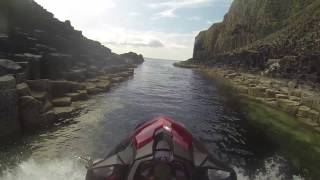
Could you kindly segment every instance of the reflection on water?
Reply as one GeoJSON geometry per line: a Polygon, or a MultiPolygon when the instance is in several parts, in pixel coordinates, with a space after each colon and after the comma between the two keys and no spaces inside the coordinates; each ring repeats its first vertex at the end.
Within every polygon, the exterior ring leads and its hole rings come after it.
{"type": "Polygon", "coordinates": [[[154,60],[148,60],[136,70],[135,77],[113,89],[108,93],[97,96],[90,100],[86,109],[68,125],[25,138],[20,144],[5,148],[0,155],[0,169],[6,169],[1,179],[10,180],[31,180],[84,179],[85,172],[84,165],[79,163],[74,156],[89,155],[93,157],[102,157],[132,130],[136,125],[160,115],[168,116],[185,124],[190,131],[205,144],[214,155],[220,159],[229,162],[238,169],[240,179],[286,179],[299,178],[292,175],[290,166],[283,159],[276,156],[271,144],[246,124],[240,113],[232,109],[227,102],[227,98],[219,93],[213,82],[205,78],[195,71],[173,67],[172,61],[154,60]]]}

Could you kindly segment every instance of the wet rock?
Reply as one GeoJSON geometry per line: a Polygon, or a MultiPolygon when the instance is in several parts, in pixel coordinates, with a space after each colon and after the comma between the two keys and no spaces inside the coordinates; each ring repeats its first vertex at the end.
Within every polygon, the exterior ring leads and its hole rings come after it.
{"type": "Polygon", "coordinates": [[[101,89],[96,87],[92,87],[92,88],[87,89],[87,91],[89,95],[93,95],[98,94],[103,92],[105,91],[101,89]]]}
{"type": "Polygon", "coordinates": [[[300,104],[299,102],[294,101],[287,99],[277,99],[278,104],[280,108],[281,108],[285,111],[293,115],[296,115],[300,104]]]}
{"type": "Polygon", "coordinates": [[[298,89],[294,89],[296,90],[291,90],[289,91],[289,95],[292,96],[300,97],[301,99],[302,91],[298,89]]]}
{"type": "Polygon", "coordinates": [[[276,99],[288,99],[289,97],[287,95],[283,94],[277,94],[275,95],[276,99]]]}
{"type": "Polygon", "coordinates": [[[42,55],[37,54],[25,53],[23,54],[15,54],[14,58],[18,63],[24,67],[26,74],[27,79],[37,79],[41,78],[41,65],[40,60],[41,62],[42,55]]]}
{"type": "Polygon", "coordinates": [[[16,83],[16,81],[14,77],[9,75],[4,75],[6,76],[0,76],[0,91],[2,90],[15,89],[16,83]]]}
{"type": "Polygon", "coordinates": [[[297,116],[303,118],[308,118],[309,116],[309,111],[312,109],[310,107],[304,106],[300,106],[298,109],[298,111],[297,116]]]}
{"type": "Polygon", "coordinates": [[[79,94],[79,100],[87,100],[88,98],[88,94],[87,90],[79,90],[77,91],[79,94]]]}
{"type": "Polygon", "coordinates": [[[118,83],[123,81],[125,79],[122,77],[115,77],[110,80],[112,83],[118,83]]]}
{"type": "Polygon", "coordinates": [[[56,98],[52,100],[52,104],[57,107],[61,107],[70,106],[72,102],[70,97],[59,97],[61,98],[56,98]]]}
{"type": "Polygon", "coordinates": [[[43,123],[40,118],[41,104],[42,103],[31,96],[23,96],[19,98],[19,108],[20,122],[22,122],[23,127],[25,131],[35,130],[42,126],[44,124],[43,123]]]}
{"type": "Polygon", "coordinates": [[[48,97],[48,93],[43,91],[44,92],[38,91],[31,91],[31,96],[38,100],[39,101],[43,103],[45,102],[48,97]]]}
{"type": "Polygon", "coordinates": [[[69,69],[71,69],[74,63],[74,60],[70,54],[54,53],[48,53],[50,54],[46,54],[42,59],[42,75],[44,78],[53,79],[59,79],[64,78],[64,75],[66,71],[67,73],[69,69]]]}
{"type": "Polygon", "coordinates": [[[19,65],[15,62],[11,60],[5,59],[0,59],[0,76],[8,74],[16,74],[20,72],[21,72],[22,69],[20,65],[19,65]]]}
{"type": "Polygon", "coordinates": [[[65,73],[64,74],[63,76],[66,77],[64,78],[70,81],[76,81],[80,82],[84,80],[85,80],[87,72],[87,70],[85,69],[73,69],[65,73]]]}
{"type": "Polygon", "coordinates": [[[56,115],[54,111],[52,110],[50,111],[48,111],[44,113],[40,114],[40,118],[41,122],[42,122],[47,126],[53,125],[55,123],[56,119],[56,115]]]}
{"type": "Polygon", "coordinates": [[[239,93],[248,94],[248,92],[249,88],[245,86],[239,85],[241,86],[237,86],[236,88],[239,93]]]}
{"type": "Polygon", "coordinates": [[[52,85],[52,90],[54,98],[55,97],[61,97],[65,95],[66,93],[70,93],[75,92],[78,90],[86,89],[84,88],[86,87],[80,84],[80,83],[69,81],[51,81],[52,85]]]}
{"type": "Polygon", "coordinates": [[[110,88],[111,84],[110,81],[102,81],[104,82],[100,82],[96,84],[96,87],[101,89],[105,91],[106,91],[110,88]]]}
{"type": "Polygon", "coordinates": [[[45,112],[50,111],[53,107],[53,106],[52,102],[47,99],[46,99],[44,103],[43,102],[43,107],[41,112],[45,112]]]}
{"type": "Polygon", "coordinates": [[[19,83],[21,84],[17,84],[16,87],[17,92],[19,96],[30,96],[31,94],[31,92],[29,86],[25,83],[19,83]]]}
{"type": "Polygon", "coordinates": [[[276,93],[277,94],[280,92],[272,89],[267,89],[266,92],[266,97],[269,98],[275,98],[276,97],[276,93]]]}
{"type": "Polygon", "coordinates": [[[75,112],[75,108],[70,106],[71,107],[54,107],[54,110],[53,110],[55,114],[55,117],[58,119],[63,119],[67,118],[72,117],[74,112],[75,112]]]}
{"type": "Polygon", "coordinates": [[[301,98],[294,96],[289,96],[289,99],[293,101],[300,102],[301,100],[301,98]]]}
{"type": "Polygon", "coordinates": [[[15,87],[15,80],[13,76],[0,76],[0,141],[5,141],[9,140],[13,137],[19,136],[21,133],[21,128],[20,123],[18,117],[17,97],[17,93],[15,87]]]}
{"type": "Polygon", "coordinates": [[[289,81],[288,84],[289,89],[293,89],[298,87],[298,83],[297,80],[291,80],[293,81],[289,81]]]}
{"type": "Polygon", "coordinates": [[[71,101],[76,101],[80,100],[81,96],[80,93],[67,93],[66,96],[71,98],[71,101]]]}
{"type": "Polygon", "coordinates": [[[27,83],[33,92],[34,91],[43,92],[47,92],[49,100],[50,98],[51,100],[52,94],[52,85],[50,81],[51,80],[45,79],[39,79],[37,80],[28,80],[27,83]]]}
{"type": "Polygon", "coordinates": [[[259,97],[265,97],[265,94],[266,88],[264,87],[257,86],[259,87],[249,87],[248,92],[248,93],[250,96],[259,97]]]}

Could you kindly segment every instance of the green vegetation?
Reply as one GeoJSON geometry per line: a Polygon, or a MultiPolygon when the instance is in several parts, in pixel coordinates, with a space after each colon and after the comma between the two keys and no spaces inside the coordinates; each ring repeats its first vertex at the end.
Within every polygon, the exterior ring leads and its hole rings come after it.
{"type": "Polygon", "coordinates": [[[312,179],[317,179],[320,177],[320,173],[319,169],[320,165],[320,134],[309,127],[301,123],[297,120],[288,114],[267,106],[255,101],[251,100],[247,98],[241,98],[242,110],[245,111],[248,120],[250,124],[262,131],[266,134],[275,142],[279,145],[279,153],[285,157],[296,167],[300,169],[308,176],[312,177],[312,179]]]}
{"type": "Polygon", "coordinates": [[[270,140],[278,145],[278,153],[287,159],[291,164],[302,172],[304,176],[309,177],[312,179],[319,179],[320,175],[319,166],[320,168],[320,133],[309,126],[301,122],[294,117],[285,112],[279,110],[250,98],[247,96],[241,96],[236,93],[229,82],[225,79],[218,76],[211,71],[202,71],[209,77],[213,79],[219,90],[219,93],[221,93],[230,100],[236,109],[244,113],[246,118],[250,125],[267,136],[270,140]]]}

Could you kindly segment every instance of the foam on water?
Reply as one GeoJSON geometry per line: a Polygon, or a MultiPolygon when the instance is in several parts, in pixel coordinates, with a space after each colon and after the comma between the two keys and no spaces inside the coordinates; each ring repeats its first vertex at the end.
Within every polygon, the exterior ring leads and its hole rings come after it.
{"type": "Polygon", "coordinates": [[[12,170],[8,170],[4,172],[4,174],[0,179],[7,180],[65,180],[83,180],[85,176],[86,170],[83,164],[79,163],[77,160],[60,160],[58,159],[45,162],[41,162],[31,159],[20,164],[12,170]]]}
{"type": "MultiPolygon", "coordinates": [[[[84,165],[77,160],[63,160],[57,159],[45,162],[41,162],[31,159],[24,162],[19,165],[13,170],[5,171],[3,176],[0,179],[3,180],[84,180],[86,171],[84,165]]],[[[270,159],[265,162],[264,168],[257,170],[255,174],[250,176],[246,175],[247,174],[244,169],[239,168],[235,168],[238,175],[238,180],[283,180],[288,179],[282,175],[282,164],[274,159],[270,159]]],[[[303,178],[299,176],[294,176],[289,179],[298,180],[303,180],[303,178]]]]}

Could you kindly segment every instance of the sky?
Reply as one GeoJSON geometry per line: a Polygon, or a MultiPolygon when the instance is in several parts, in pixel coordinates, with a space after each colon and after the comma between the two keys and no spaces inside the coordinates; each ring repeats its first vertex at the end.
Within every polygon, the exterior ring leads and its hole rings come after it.
{"type": "Polygon", "coordinates": [[[230,7],[232,0],[34,0],[38,3],[51,12],[61,21],[70,20],[75,29],[81,30],[86,37],[99,41],[116,53],[134,52],[142,54],[146,57],[177,60],[185,60],[191,58],[193,53],[194,37],[201,31],[209,28],[213,23],[222,21],[223,17],[230,7]]]}

